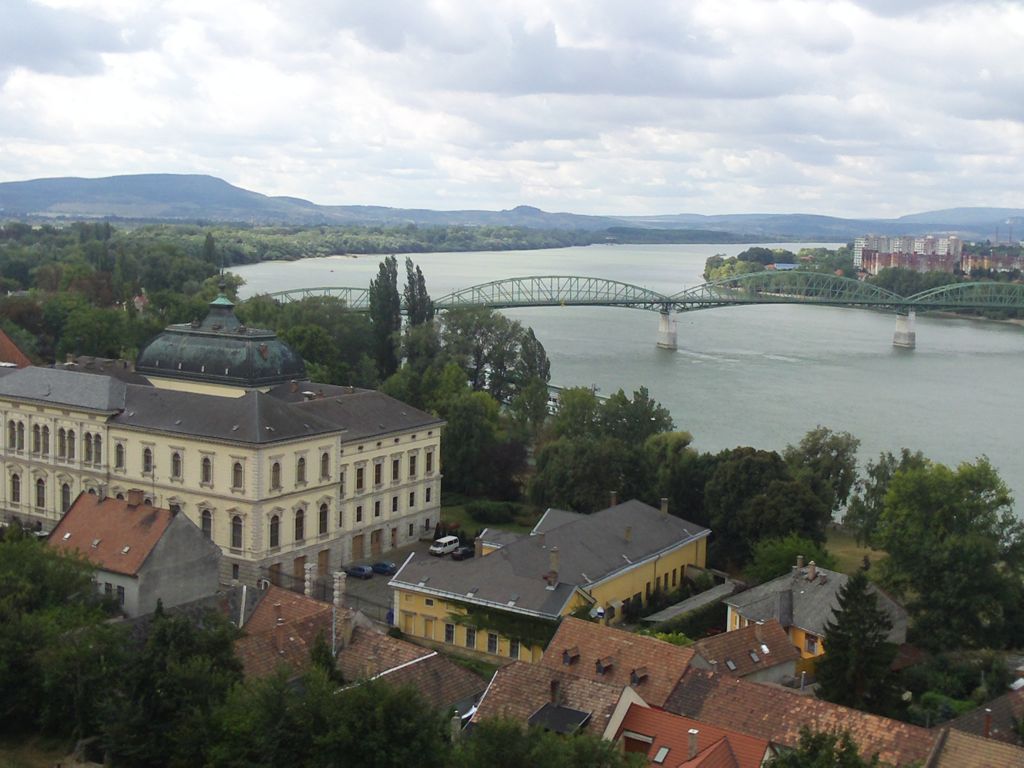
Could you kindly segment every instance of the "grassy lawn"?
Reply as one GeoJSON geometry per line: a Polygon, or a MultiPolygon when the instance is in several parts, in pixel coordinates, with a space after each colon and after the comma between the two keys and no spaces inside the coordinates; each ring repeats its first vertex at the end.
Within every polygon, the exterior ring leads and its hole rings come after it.
{"type": "Polygon", "coordinates": [[[470,536],[481,528],[488,528],[505,530],[517,533],[528,533],[535,524],[539,516],[527,518],[523,517],[517,518],[516,522],[505,524],[482,524],[474,520],[467,514],[463,505],[457,504],[442,507],[441,518],[445,523],[458,523],[460,531],[469,532],[470,536]]]}
{"type": "Polygon", "coordinates": [[[837,569],[841,572],[851,574],[861,567],[865,554],[873,564],[886,557],[886,552],[859,545],[852,534],[840,529],[830,529],[827,533],[826,548],[837,558],[837,569]]]}
{"type": "Polygon", "coordinates": [[[67,744],[31,738],[25,741],[0,740],[0,768],[48,768],[62,761],[67,755],[70,749],[67,744]]]}

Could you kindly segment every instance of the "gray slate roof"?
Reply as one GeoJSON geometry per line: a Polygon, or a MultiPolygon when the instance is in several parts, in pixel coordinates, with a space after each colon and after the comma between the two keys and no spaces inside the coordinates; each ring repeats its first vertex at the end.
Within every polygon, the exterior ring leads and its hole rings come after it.
{"type": "Polygon", "coordinates": [[[126,387],[125,383],[109,376],[39,367],[26,367],[11,372],[0,378],[0,397],[10,397],[60,405],[65,405],[99,411],[117,411],[124,406],[126,387]]]}
{"type": "Polygon", "coordinates": [[[576,515],[577,519],[540,534],[520,538],[483,557],[460,562],[426,556],[411,558],[393,578],[393,585],[436,591],[466,602],[483,602],[557,616],[577,587],[585,587],[673,546],[707,536],[711,531],[693,523],[666,514],[637,500],[632,500],[590,515],[576,515]],[[558,547],[557,587],[551,590],[544,577],[551,571],[551,552],[558,547]],[[630,541],[625,540],[627,526],[630,530],[630,541]]]}
{"type": "Polygon", "coordinates": [[[573,522],[585,516],[580,513],[553,508],[548,508],[532,529],[531,534],[545,533],[567,523],[573,522]]]}
{"type": "MultiPolygon", "coordinates": [[[[156,388],[129,385],[124,410],[111,421],[121,425],[251,444],[263,444],[343,431],[345,440],[356,440],[396,431],[442,425],[442,420],[376,391],[360,390],[319,399],[288,402],[268,393],[251,391],[240,397],[232,398],[156,388]]],[[[308,391],[318,391],[321,385],[303,382],[298,385],[308,391]]]]}
{"type": "MultiPolygon", "coordinates": [[[[848,581],[848,575],[816,567],[816,577],[810,581],[807,567],[793,568],[789,573],[729,598],[724,602],[750,621],[763,621],[775,618],[785,627],[795,626],[820,636],[825,634],[825,627],[838,607],[838,593],[848,581]],[[791,598],[791,609],[787,607],[791,598]]],[[[905,609],[875,586],[870,584],[870,591],[876,595],[879,607],[886,611],[893,625],[888,637],[889,642],[901,643],[905,641],[908,618],[905,609]]]]}

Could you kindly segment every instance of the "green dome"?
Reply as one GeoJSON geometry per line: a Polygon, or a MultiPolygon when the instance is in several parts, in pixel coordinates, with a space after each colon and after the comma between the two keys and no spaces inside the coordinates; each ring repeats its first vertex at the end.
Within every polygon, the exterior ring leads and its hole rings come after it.
{"type": "Polygon", "coordinates": [[[249,328],[242,324],[233,312],[234,304],[222,293],[210,303],[209,313],[204,320],[170,326],[140,349],[135,368],[138,373],[165,378],[190,380],[249,388],[261,387],[305,378],[305,367],[302,358],[270,330],[249,328]]]}

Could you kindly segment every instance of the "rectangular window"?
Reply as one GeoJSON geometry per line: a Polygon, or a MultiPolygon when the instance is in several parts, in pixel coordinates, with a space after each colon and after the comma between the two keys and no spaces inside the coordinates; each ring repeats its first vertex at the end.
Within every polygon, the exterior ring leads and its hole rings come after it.
{"type": "Polygon", "coordinates": [[[374,517],[380,517],[381,513],[381,503],[379,500],[374,502],[374,517]]]}
{"type": "Polygon", "coordinates": [[[361,493],[364,489],[364,485],[365,467],[356,467],[356,491],[361,493]]]}
{"type": "Polygon", "coordinates": [[[355,523],[361,523],[363,519],[363,509],[362,505],[357,505],[355,513],[355,523]]]}
{"type": "Polygon", "coordinates": [[[414,527],[413,523],[409,523],[408,528],[408,537],[413,537],[414,533],[414,527]]]}
{"type": "Polygon", "coordinates": [[[494,633],[488,633],[487,640],[487,649],[488,653],[495,654],[495,656],[498,652],[498,635],[494,633]]]}
{"type": "Polygon", "coordinates": [[[123,607],[125,603],[125,591],[124,587],[119,585],[116,589],[118,605],[123,607]]]}
{"type": "Polygon", "coordinates": [[[398,481],[400,478],[400,459],[392,459],[392,481],[398,481]]]}
{"type": "Polygon", "coordinates": [[[340,469],[339,472],[339,489],[340,495],[343,499],[345,495],[346,477],[346,473],[344,469],[340,469]]]}
{"type": "Polygon", "coordinates": [[[425,469],[425,473],[430,474],[433,470],[433,452],[426,452],[425,469]]]}
{"type": "Polygon", "coordinates": [[[515,639],[510,640],[509,656],[513,659],[518,660],[520,656],[520,641],[515,639]]]}
{"type": "Polygon", "coordinates": [[[107,597],[111,597],[113,593],[113,585],[107,581],[104,585],[104,592],[107,597]]]}
{"type": "Polygon", "coordinates": [[[431,499],[431,489],[432,488],[428,487],[425,490],[425,503],[430,503],[431,499]]]}
{"type": "Polygon", "coordinates": [[[424,601],[424,604],[429,607],[434,605],[434,600],[430,598],[426,598],[424,601]]]}
{"type": "Polygon", "coordinates": [[[818,638],[815,636],[810,634],[806,634],[804,647],[806,652],[814,654],[818,653],[818,638]]]}
{"type": "Polygon", "coordinates": [[[413,479],[416,475],[416,470],[417,456],[414,454],[408,456],[409,470],[409,477],[413,479]]]}
{"type": "Polygon", "coordinates": [[[399,506],[399,500],[397,496],[392,497],[391,509],[393,513],[397,513],[399,506]]]}
{"type": "Polygon", "coordinates": [[[410,509],[415,507],[415,492],[410,492],[409,494],[408,505],[410,509]]]}
{"type": "Polygon", "coordinates": [[[379,486],[382,482],[382,463],[379,462],[374,464],[374,484],[379,486]]]}
{"type": "Polygon", "coordinates": [[[672,586],[674,589],[677,585],[677,569],[674,568],[672,572],[672,586]]]}
{"type": "Polygon", "coordinates": [[[472,649],[476,649],[476,638],[477,630],[472,627],[466,627],[466,647],[472,649]]]}
{"type": "Polygon", "coordinates": [[[454,624],[446,623],[445,626],[445,643],[454,644],[454,631],[455,629],[454,624]]]}

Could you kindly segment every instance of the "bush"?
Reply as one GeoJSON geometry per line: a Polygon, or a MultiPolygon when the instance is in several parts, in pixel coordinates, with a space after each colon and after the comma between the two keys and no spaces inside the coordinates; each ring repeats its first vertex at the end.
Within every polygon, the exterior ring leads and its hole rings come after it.
{"type": "Polygon", "coordinates": [[[510,524],[514,522],[518,509],[517,505],[509,502],[497,502],[482,500],[466,503],[464,508],[467,514],[474,520],[482,524],[510,524]]]}

